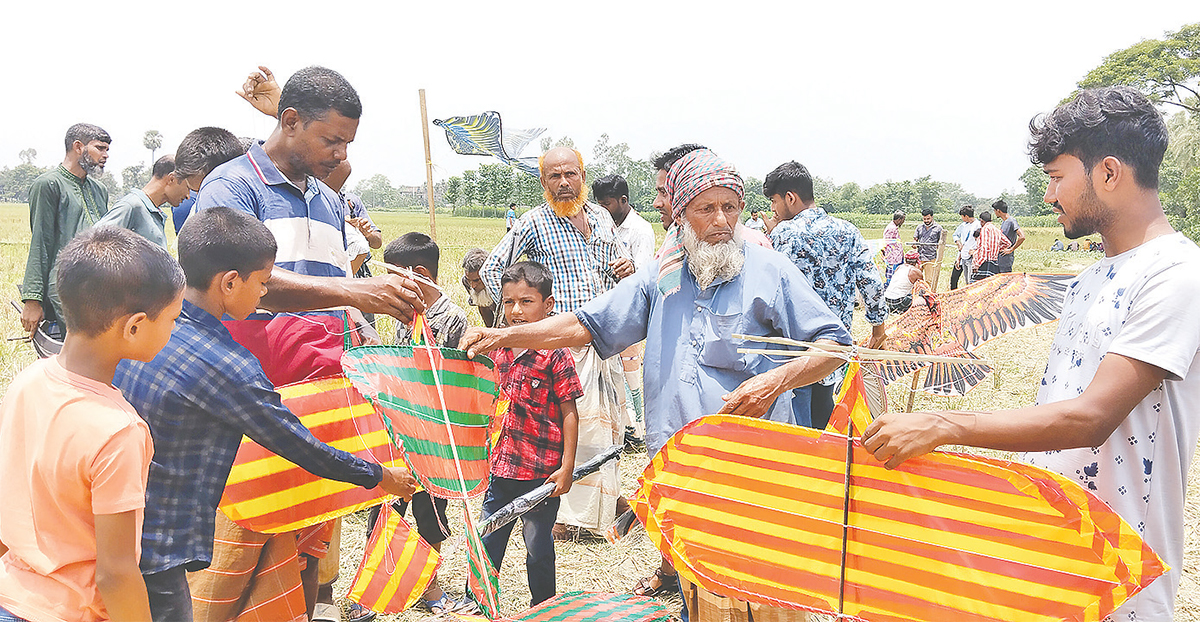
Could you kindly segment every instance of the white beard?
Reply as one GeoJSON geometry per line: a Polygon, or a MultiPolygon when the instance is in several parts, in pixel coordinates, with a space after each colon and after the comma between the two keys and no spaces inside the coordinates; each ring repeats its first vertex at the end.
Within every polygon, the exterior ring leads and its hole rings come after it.
{"type": "Polygon", "coordinates": [[[695,278],[701,290],[707,289],[714,281],[731,279],[742,272],[745,259],[742,236],[735,226],[733,238],[728,241],[715,244],[701,241],[688,222],[682,221],[682,238],[687,257],[688,268],[695,278]]]}

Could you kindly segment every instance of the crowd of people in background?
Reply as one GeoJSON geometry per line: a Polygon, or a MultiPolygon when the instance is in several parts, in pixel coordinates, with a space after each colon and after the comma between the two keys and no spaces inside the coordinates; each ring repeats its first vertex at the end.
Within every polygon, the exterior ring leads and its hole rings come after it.
{"type": "MultiPolygon", "coordinates": [[[[538,161],[545,202],[521,215],[510,204],[501,241],[464,254],[462,284],[480,327],[438,285],[441,249],[425,232],[407,232],[386,244],[359,198],[343,188],[363,106],[355,89],[335,70],[309,66],[279,86],[265,67],[249,75],[241,95],[277,123],[266,140],[243,140],[220,128],[200,127],[153,165],[152,180],[108,208],[108,194],[91,173],[103,169],[112,137],[98,126],[77,123],[66,132],[63,165],[37,179],[30,192],[31,243],[22,290],[22,327],[29,333],[45,328],[63,339],[60,354],[39,361],[16,376],[0,410],[0,620],[341,620],[331,590],[340,546],[336,520],[282,534],[259,534],[226,518],[216,507],[243,434],[314,474],[395,495],[401,515],[410,507],[420,536],[436,548],[449,536],[446,502],[420,490],[407,468],[381,466],[318,441],[283,404],[275,387],[340,373],[344,348],[379,341],[372,314],[396,317],[395,343],[412,343],[413,316],[423,314],[435,345],[494,356],[498,385],[512,401],[493,449],[484,517],[546,482],[555,484],[552,496],[522,518],[531,606],[557,594],[555,541],[604,530],[626,509],[615,463],[576,483],[572,468],[618,443],[655,455],[673,434],[704,414],[728,413],[823,429],[846,370],[840,358],[797,357],[785,363],[737,349],[742,333],[847,347],[857,300],[870,332],[860,345],[876,348],[886,339],[886,318],[912,307],[914,287],[952,251],[951,290],[1009,272],[1026,236],[1002,199],[978,215],[966,204],[950,240],[926,209],[910,243],[900,239],[905,213],[894,213],[879,248],[816,204],[810,169],[792,160],[767,173],[761,190],[772,211],[742,219],[747,189],[736,166],[702,144],[680,144],[656,157],[655,207],[667,236],[657,249],[652,226],[630,207],[628,182],[615,174],[589,182],[582,155],[570,148],[551,148],[538,161]],[[166,221],[177,227],[176,259],[167,252],[166,221]],[[384,261],[372,275],[371,250],[382,248],[384,261]]],[[[1154,193],[1167,134],[1160,115],[1140,93],[1118,87],[1084,92],[1035,123],[1032,156],[1051,176],[1047,193],[1070,239],[1100,233],[1108,254],[1071,289],[1036,406],[1004,412],[884,415],[867,428],[862,444],[888,467],[947,443],[1030,451],[1030,460],[1085,484],[1121,512],[1173,570],[1122,606],[1122,619],[1169,620],[1182,564],[1182,493],[1199,428],[1192,415],[1200,400],[1200,328],[1184,307],[1200,288],[1200,249],[1170,228],[1154,193]]],[[[435,579],[421,599],[431,613],[475,610],[469,593],[456,600],[435,579]]],[[[632,591],[651,596],[680,590],[678,575],[667,558],[632,591]]],[[[513,524],[482,539],[491,563],[500,570],[513,524]]],[[[355,606],[350,622],[367,622],[375,614],[355,606]]]]}

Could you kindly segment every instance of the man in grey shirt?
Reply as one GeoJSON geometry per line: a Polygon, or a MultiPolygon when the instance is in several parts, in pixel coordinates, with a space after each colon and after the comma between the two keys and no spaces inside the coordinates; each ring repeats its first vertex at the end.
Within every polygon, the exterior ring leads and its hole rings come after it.
{"type": "Polygon", "coordinates": [[[164,155],[155,162],[152,168],[152,179],[141,189],[135,189],[117,202],[104,217],[97,222],[97,226],[113,225],[128,229],[167,249],[165,229],[167,214],[160,206],[167,204],[175,207],[188,197],[190,191],[185,177],[178,175],[175,171],[175,161],[173,155],[164,155]]]}
{"type": "Polygon", "coordinates": [[[992,203],[992,208],[1001,221],[1000,228],[1001,233],[1006,236],[1012,245],[1006,249],[1001,250],[998,259],[998,273],[1008,273],[1012,271],[1014,263],[1014,251],[1025,241],[1026,237],[1016,220],[1009,216],[1007,203],[1002,199],[992,203]]]}

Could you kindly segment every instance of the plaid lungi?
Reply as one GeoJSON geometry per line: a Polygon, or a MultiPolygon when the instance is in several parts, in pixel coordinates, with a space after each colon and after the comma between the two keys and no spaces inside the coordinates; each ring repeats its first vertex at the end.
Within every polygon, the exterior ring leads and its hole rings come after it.
{"type": "Polygon", "coordinates": [[[189,585],[192,596],[195,622],[307,622],[306,604],[300,578],[301,563],[298,552],[321,558],[327,550],[332,524],[324,523],[294,532],[279,534],[262,534],[242,528],[218,511],[217,515],[212,566],[189,575],[189,585]]]}

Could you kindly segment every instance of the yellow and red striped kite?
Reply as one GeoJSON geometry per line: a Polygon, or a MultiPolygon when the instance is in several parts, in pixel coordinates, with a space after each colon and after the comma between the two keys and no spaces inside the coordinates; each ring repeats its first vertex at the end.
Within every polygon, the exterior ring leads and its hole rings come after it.
{"type": "Polygon", "coordinates": [[[384,504],[355,577],[348,591],[347,598],[367,608],[380,613],[399,613],[416,604],[436,574],[439,556],[407,523],[389,504],[384,504]]]}
{"type": "MultiPolygon", "coordinates": [[[[673,436],[645,470],[634,507],[652,539],[684,577],[710,591],[753,602],[841,615],[848,619],[887,622],[905,620],[1005,621],[1100,620],[1167,570],[1160,559],[1113,510],[1071,481],[1032,466],[938,452],[908,461],[888,471],[855,441],[839,434],[736,416],[711,416],[698,419],[673,436]]],[[[857,407],[866,410],[859,393],[857,407]]]]}
{"type": "Polygon", "coordinates": [[[462,351],[421,346],[365,346],[348,350],[342,357],[343,369],[352,382],[387,418],[395,438],[400,442],[412,471],[429,493],[440,498],[459,499],[474,497],[486,490],[488,473],[488,426],[494,413],[497,392],[492,362],[484,356],[470,359],[462,351]]]}
{"type": "MultiPolygon", "coordinates": [[[[381,503],[390,497],[378,487],[369,490],[353,484],[320,478],[263,447],[247,437],[243,437],[219,505],[220,509],[232,520],[243,527],[261,533],[282,533],[312,525],[381,503]]],[[[392,443],[381,416],[344,377],[335,376],[284,386],[278,389],[284,405],[321,441],[365,459],[387,466],[404,467],[404,462],[392,443]]]]}

